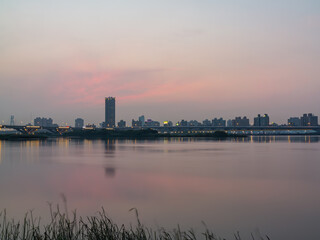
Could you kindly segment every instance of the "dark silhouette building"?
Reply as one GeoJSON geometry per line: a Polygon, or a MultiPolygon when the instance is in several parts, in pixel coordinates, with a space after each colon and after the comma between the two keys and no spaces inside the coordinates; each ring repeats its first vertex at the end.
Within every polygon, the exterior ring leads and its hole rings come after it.
{"type": "Polygon", "coordinates": [[[202,125],[205,126],[212,126],[212,124],[210,120],[206,119],[204,121],[203,119],[202,125]]]}
{"type": "Polygon", "coordinates": [[[169,127],[173,126],[173,125],[172,121],[164,121],[163,124],[164,127],[169,127]]]}
{"type": "Polygon", "coordinates": [[[268,114],[264,114],[262,117],[259,113],[258,116],[254,118],[254,126],[269,126],[270,122],[269,124],[269,118],[268,114]]]}
{"type": "Polygon", "coordinates": [[[145,121],[144,126],[147,127],[159,127],[160,126],[160,122],[152,120],[153,119],[147,119],[149,120],[145,121]]]}
{"type": "Polygon", "coordinates": [[[311,113],[307,114],[302,114],[304,115],[300,118],[301,122],[301,126],[318,126],[318,116],[316,116],[311,113]]]}
{"type": "Polygon", "coordinates": [[[126,121],[122,120],[121,119],[118,123],[118,127],[121,128],[127,127],[126,126],[126,121]]]}
{"type": "Polygon", "coordinates": [[[145,123],[145,117],[146,116],[143,115],[139,116],[138,121],[142,122],[141,123],[142,128],[143,127],[145,123]]]}
{"type": "Polygon", "coordinates": [[[219,127],[219,126],[221,127],[225,127],[226,125],[226,120],[225,120],[222,118],[216,119],[218,118],[214,118],[212,121],[212,126],[219,127]]]}
{"type": "Polygon", "coordinates": [[[11,115],[10,120],[10,124],[11,126],[15,125],[14,115],[11,115]]]}
{"type": "Polygon", "coordinates": [[[84,120],[82,118],[78,118],[76,119],[75,120],[75,128],[83,128],[84,126],[84,120]]]}
{"type": "Polygon", "coordinates": [[[44,118],[38,117],[34,119],[34,124],[35,126],[48,127],[55,127],[59,126],[57,124],[53,124],[53,122],[52,118],[44,118]]]}
{"type": "Polygon", "coordinates": [[[115,127],[115,98],[113,97],[106,97],[105,100],[105,127],[115,127]]]}
{"type": "Polygon", "coordinates": [[[233,127],[244,126],[250,126],[249,120],[246,116],[242,118],[240,117],[236,117],[236,118],[232,120],[232,125],[233,127]]]}
{"type": "Polygon", "coordinates": [[[179,122],[177,122],[176,126],[188,126],[189,125],[188,121],[187,121],[183,119],[179,122]]]}
{"type": "Polygon", "coordinates": [[[296,117],[290,117],[288,120],[288,126],[301,126],[301,122],[300,118],[296,117]]]}
{"type": "Polygon", "coordinates": [[[132,119],[132,127],[142,127],[142,122],[140,120],[136,120],[132,119]]]}

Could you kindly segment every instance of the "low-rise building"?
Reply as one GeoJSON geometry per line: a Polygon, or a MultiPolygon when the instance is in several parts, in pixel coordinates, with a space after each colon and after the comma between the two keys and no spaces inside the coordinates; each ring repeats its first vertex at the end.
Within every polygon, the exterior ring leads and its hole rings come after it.
{"type": "Polygon", "coordinates": [[[163,124],[164,127],[171,127],[173,125],[172,121],[164,121],[163,124]]]}
{"type": "Polygon", "coordinates": [[[246,126],[250,126],[249,120],[245,115],[243,118],[239,117],[236,117],[236,118],[232,120],[232,126],[235,127],[246,126]]]}
{"type": "Polygon", "coordinates": [[[118,127],[121,128],[125,128],[126,126],[126,121],[122,120],[121,119],[118,123],[118,127]]]}
{"type": "Polygon", "coordinates": [[[301,122],[300,118],[296,117],[290,117],[288,120],[288,126],[301,126],[301,122]]]}
{"type": "Polygon", "coordinates": [[[144,127],[159,127],[160,126],[160,122],[156,121],[151,120],[153,119],[148,119],[146,122],[145,120],[144,127]]]}

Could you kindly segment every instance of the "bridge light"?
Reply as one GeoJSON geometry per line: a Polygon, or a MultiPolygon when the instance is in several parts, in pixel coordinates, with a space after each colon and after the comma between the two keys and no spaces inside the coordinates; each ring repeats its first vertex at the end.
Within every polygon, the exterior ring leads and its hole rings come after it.
{"type": "Polygon", "coordinates": [[[62,127],[58,127],[58,129],[69,129],[71,127],[67,126],[64,127],[60,126],[62,127]]]}
{"type": "Polygon", "coordinates": [[[27,126],[24,128],[37,129],[41,128],[41,126],[27,126]]]}

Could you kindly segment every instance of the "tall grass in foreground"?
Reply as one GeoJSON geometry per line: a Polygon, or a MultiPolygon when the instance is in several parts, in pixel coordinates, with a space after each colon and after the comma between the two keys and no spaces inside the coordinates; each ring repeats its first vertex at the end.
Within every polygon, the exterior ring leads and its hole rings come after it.
{"type": "MultiPolygon", "coordinates": [[[[108,217],[103,209],[95,216],[84,218],[77,216],[76,211],[73,212],[73,213],[70,219],[68,215],[69,214],[61,213],[58,206],[54,212],[50,204],[50,211],[51,219],[49,223],[42,225],[40,222],[40,218],[33,216],[32,211],[26,214],[22,222],[11,219],[7,219],[6,211],[0,212],[0,239],[3,240],[101,240],[116,240],[120,239],[125,240],[195,240],[199,239],[212,240],[221,240],[225,239],[217,236],[207,229],[202,234],[197,237],[193,230],[185,231],[181,231],[179,226],[175,229],[169,231],[163,228],[155,230],[150,229],[144,226],[139,219],[137,209],[130,209],[136,213],[137,221],[136,226],[125,227],[124,225],[117,225],[108,217]]],[[[269,237],[264,238],[260,236],[256,239],[251,233],[251,240],[269,240],[269,237]]],[[[240,233],[236,233],[233,238],[236,240],[241,240],[240,233]]]]}

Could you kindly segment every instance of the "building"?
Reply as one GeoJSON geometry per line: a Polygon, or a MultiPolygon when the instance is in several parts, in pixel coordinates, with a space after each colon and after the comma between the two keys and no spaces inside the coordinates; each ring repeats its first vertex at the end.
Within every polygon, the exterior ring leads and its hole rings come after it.
{"type": "Polygon", "coordinates": [[[250,126],[249,120],[245,115],[243,118],[239,117],[236,117],[236,118],[232,120],[232,127],[248,126],[250,126]]]}
{"type": "Polygon", "coordinates": [[[176,126],[188,126],[189,123],[187,123],[189,122],[183,119],[181,121],[176,123],[176,126]]]}
{"type": "Polygon", "coordinates": [[[226,125],[226,120],[225,120],[222,118],[216,119],[218,118],[214,118],[212,121],[212,126],[219,127],[225,127],[226,125]]]}
{"type": "Polygon", "coordinates": [[[173,125],[172,121],[164,121],[163,124],[164,127],[172,127],[173,125]]]}
{"type": "Polygon", "coordinates": [[[105,127],[115,127],[115,98],[113,97],[106,97],[105,100],[105,127]]]}
{"type": "Polygon", "coordinates": [[[301,122],[300,118],[296,117],[292,117],[288,119],[288,126],[301,126],[301,122]]]}
{"type": "Polygon", "coordinates": [[[11,115],[10,120],[10,124],[11,126],[15,125],[14,115],[11,115]]]}
{"type": "Polygon", "coordinates": [[[121,119],[118,123],[118,127],[121,128],[125,128],[126,126],[126,121],[122,120],[121,119]]]}
{"type": "Polygon", "coordinates": [[[303,114],[303,115],[300,119],[301,122],[301,126],[318,126],[318,116],[315,116],[311,113],[307,114],[303,114]]]}
{"type": "Polygon", "coordinates": [[[232,127],[232,120],[230,119],[228,120],[227,121],[227,127],[232,127]]]}
{"type": "Polygon", "coordinates": [[[92,130],[96,129],[96,125],[94,124],[90,124],[90,123],[86,125],[84,129],[88,130],[92,130]]]}
{"type": "Polygon", "coordinates": [[[76,119],[75,120],[75,128],[83,128],[84,126],[84,120],[82,118],[78,118],[76,119]]]}
{"type": "Polygon", "coordinates": [[[202,125],[205,126],[212,126],[211,120],[210,122],[208,119],[204,119],[206,120],[203,120],[202,125]]]}
{"type": "Polygon", "coordinates": [[[254,118],[254,126],[268,126],[270,125],[269,121],[269,117],[268,114],[264,114],[262,117],[259,113],[258,116],[254,118]]]}
{"type": "Polygon", "coordinates": [[[188,122],[188,126],[201,126],[201,123],[196,120],[191,120],[188,122]]]}
{"type": "Polygon", "coordinates": [[[159,127],[160,126],[160,122],[156,121],[151,120],[153,119],[148,119],[146,122],[145,120],[144,127],[159,127]]]}
{"type": "Polygon", "coordinates": [[[141,121],[132,119],[132,127],[142,127],[142,122],[141,121]]]}
{"type": "Polygon", "coordinates": [[[138,119],[141,123],[142,128],[143,127],[145,123],[145,117],[143,114],[141,117],[140,115],[138,119]]]}
{"type": "Polygon", "coordinates": [[[54,127],[58,126],[57,124],[53,124],[53,122],[52,118],[44,118],[38,117],[34,119],[34,126],[49,127],[54,127]]]}

